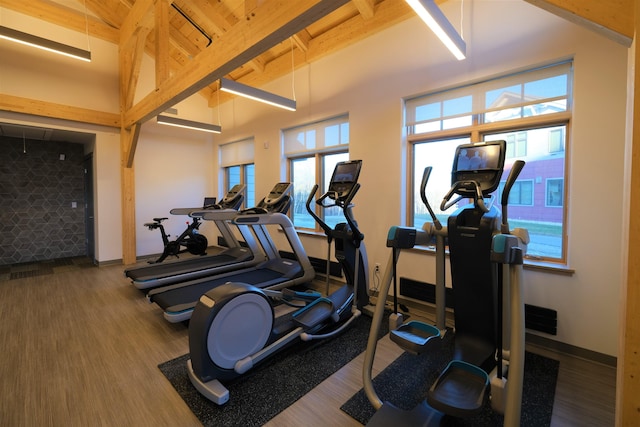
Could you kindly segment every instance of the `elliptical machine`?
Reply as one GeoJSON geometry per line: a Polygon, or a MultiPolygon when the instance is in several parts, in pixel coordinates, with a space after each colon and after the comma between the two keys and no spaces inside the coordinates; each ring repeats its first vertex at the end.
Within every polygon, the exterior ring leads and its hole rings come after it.
{"type": "Polygon", "coordinates": [[[320,218],[311,207],[311,203],[316,194],[318,187],[317,183],[313,188],[306,202],[307,211],[321,227],[327,238],[327,259],[325,276],[326,280],[326,294],[329,294],[330,280],[330,272],[331,246],[334,241],[335,257],[338,261],[347,283],[353,286],[358,310],[362,310],[369,302],[367,287],[368,281],[368,260],[363,240],[364,236],[359,229],[353,215],[351,202],[359,188],[358,179],[362,164],[361,160],[339,162],[336,166],[332,175],[328,191],[316,200],[316,204],[324,210],[337,207],[342,210],[346,223],[339,223],[333,228],[320,218]]]}
{"type": "MultiPolygon", "coordinates": [[[[209,400],[219,405],[226,403],[230,398],[229,391],[222,383],[244,374],[261,362],[297,340],[307,341],[332,337],[344,330],[360,315],[355,296],[357,292],[353,282],[348,282],[325,298],[316,292],[298,292],[288,289],[273,291],[242,283],[226,283],[211,290],[200,298],[190,319],[189,332],[190,358],[187,362],[188,377],[195,388],[209,400]]],[[[358,271],[361,264],[366,270],[366,262],[358,261],[363,253],[360,243],[363,237],[352,217],[351,202],[360,187],[357,182],[361,161],[337,164],[328,192],[317,200],[321,203],[328,197],[340,207],[351,228],[349,238],[359,240],[355,256],[343,257],[345,264],[352,260],[359,266],[347,268],[350,271],[358,271]]],[[[332,229],[314,215],[326,231],[332,229]]],[[[315,186],[307,202],[308,205],[317,190],[315,186]]],[[[367,286],[363,281],[361,287],[367,286]]]]}
{"type": "Polygon", "coordinates": [[[460,208],[448,218],[447,227],[443,227],[435,216],[426,198],[425,189],[431,168],[426,168],[421,188],[422,198],[433,219],[433,223],[426,223],[421,230],[393,226],[389,231],[387,245],[394,249],[389,263],[394,274],[399,250],[436,239],[436,327],[416,320],[392,326],[389,338],[405,350],[417,354],[436,350],[436,339],[444,334],[444,271],[445,267],[444,244],[448,238],[452,277],[455,326],[453,359],[429,389],[427,399],[408,412],[388,402],[382,402],[373,387],[372,370],[379,330],[392,278],[388,268],[380,287],[379,302],[376,306],[364,362],[363,377],[365,393],[377,412],[367,425],[378,426],[393,424],[397,426],[445,426],[447,417],[468,417],[480,412],[491,393],[491,405],[496,412],[504,414],[504,426],[518,426],[520,421],[524,359],[524,305],[521,292],[523,258],[529,239],[528,232],[523,229],[510,230],[507,218],[507,204],[510,191],[524,165],[522,161],[515,161],[505,185],[502,196],[502,224],[500,212],[495,206],[486,206],[484,199],[498,188],[504,167],[505,141],[461,145],[457,149],[452,172],[452,187],[441,203],[441,210],[446,210],[462,199],[473,198],[473,203],[460,208]],[[483,165],[472,169],[464,161],[464,152],[477,152],[485,159],[483,165]]]}

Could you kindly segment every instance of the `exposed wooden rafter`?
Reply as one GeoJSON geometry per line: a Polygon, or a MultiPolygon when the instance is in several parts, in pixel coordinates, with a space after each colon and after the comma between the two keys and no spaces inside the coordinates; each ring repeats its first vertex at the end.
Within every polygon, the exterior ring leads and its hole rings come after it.
{"type": "MultiPolygon", "coordinates": [[[[412,17],[414,13],[410,7],[403,1],[385,1],[378,4],[375,15],[368,20],[362,19],[359,15],[355,15],[332,28],[312,38],[306,30],[296,33],[293,37],[293,42],[299,48],[294,50],[293,62],[297,68],[316,61],[351,44],[364,39],[375,33],[412,17]],[[301,44],[305,48],[300,48],[301,44]]],[[[262,73],[247,73],[240,79],[247,85],[259,87],[275,79],[291,73],[292,69],[292,61],[290,54],[278,56],[268,63],[262,73]]],[[[209,98],[209,106],[214,107],[218,102],[218,96],[220,102],[224,102],[233,96],[223,92],[218,95],[214,87],[209,98]]]]}
{"type": "MultiPolygon", "coordinates": [[[[121,77],[121,94],[126,93],[125,112],[130,109],[137,81],[135,66],[145,52],[155,58],[163,80],[172,74],[188,74],[182,68],[193,69],[193,62],[205,63],[199,57],[214,57],[206,52],[208,40],[172,8],[168,12],[168,31],[157,32],[158,25],[153,18],[158,0],[77,0],[91,13],[87,16],[80,11],[68,8],[47,0],[1,0],[1,6],[78,31],[85,32],[87,23],[91,36],[120,44],[121,53],[130,57],[126,77],[121,77]],[[132,17],[141,9],[146,10],[146,21],[132,17]],[[122,40],[137,41],[123,49],[122,40]]],[[[294,46],[294,62],[297,68],[414,15],[404,0],[344,0],[351,5],[318,20],[323,24],[313,22],[291,35],[294,46]]],[[[588,27],[628,46],[634,34],[633,12],[634,0],[525,0],[572,21],[588,27]]],[[[224,50],[229,43],[228,33],[238,34],[244,38],[246,30],[265,6],[275,2],[262,0],[223,0],[212,2],[205,0],[162,0],[169,4],[174,3],[184,10],[213,40],[212,45],[224,50]]],[[[276,43],[272,48],[255,55],[243,55],[244,64],[237,61],[218,67],[227,71],[231,77],[250,85],[259,86],[291,72],[291,55],[288,45],[276,43]]],[[[227,94],[216,95],[217,87],[210,74],[207,82],[192,82],[199,87],[198,91],[209,100],[224,102],[232,97],[227,94]]],[[[132,126],[131,111],[127,116],[126,126],[132,126]]],[[[292,2],[284,2],[280,8],[288,10],[292,2]]],[[[235,49],[239,43],[232,41],[235,49]]],[[[154,114],[143,114],[148,118],[154,114]]]]}
{"type": "Polygon", "coordinates": [[[353,2],[356,6],[360,14],[365,20],[372,18],[374,14],[375,2],[374,0],[353,0],[353,2]]]}
{"type": "Polygon", "coordinates": [[[94,110],[50,102],[14,96],[3,93],[0,97],[0,111],[8,111],[30,115],[60,119],[78,122],[119,128],[121,123],[119,114],[103,112],[94,110]]]}
{"type": "Polygon", "coordinates": [[[634,35],[634,0],[611,0],[607,1],[597,0],[524,0],[530,3],[577,24],[586,27],[627,47],[631,46],[634,35]]]}
{"type": "Polygon", "coordinates": [[[142,123],[226,75],[255,57],[341,6],[348,0],[299,0],[293,3],[284,1],[269,1],[255,9],[253,18],[241,21],[224,34],[214,48],[207,48],[176,74],[161,84],[154,93],[149,94],[124,114],[123,126],[128,128],[135,123],[142,123]]]}

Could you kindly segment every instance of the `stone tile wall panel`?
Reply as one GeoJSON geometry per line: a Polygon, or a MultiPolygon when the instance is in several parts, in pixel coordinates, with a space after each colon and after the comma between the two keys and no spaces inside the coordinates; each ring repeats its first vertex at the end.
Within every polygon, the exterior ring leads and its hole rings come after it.
{"type": "Polygon", "coordinates": [[[0,230],[1,234],[0,255],[0,265],[12,264],[86,255],[84,216],[84,147],[80,144],[61,142],[28,140],[0,137],[0,230]],[[65,160],[60,160],[60,154],[65,154],[65,160]],[[77,202],[77,208],[72,208],[72,202],[77,202]]]}

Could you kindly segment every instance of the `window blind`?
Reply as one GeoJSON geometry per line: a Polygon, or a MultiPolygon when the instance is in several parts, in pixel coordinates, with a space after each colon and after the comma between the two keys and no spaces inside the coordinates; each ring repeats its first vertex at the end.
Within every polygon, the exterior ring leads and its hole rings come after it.
{"type": "Polygon", "coordinates": [[[349,141],[349,128],[348,115],[337,117],[291,128],[282,131],[283,151],[286,156],[290,157],[300,154],[339,150],[348,147],[349,141]]]}
{"type": "Polygon", "coordinates": [[[249,164],[254,162],[254,138],[249,138],[221,145],[219,146],[220,160],[221,167],[226,167],[245,164],[249,164]]]}
{"type": "MultiPolygon", "coordinates": [[[[455,88],[416,97],[405,100],[406,116],[406,126],[411,127],[477,115],[483,115],[490,121],[500,120],[500,112],[528,108],[522,115],[547,114],[551,112],[567,111],[571,108],[567,101],[571,99],[572,73],[572,61],[566,61],[551,65],[486,80],[455,88]]],[[[439,126],[423,126],[422,128],[437,130],[439,126]]],[[[509,118],[513,118],[513,114],[509,113],[509,118]]]]}

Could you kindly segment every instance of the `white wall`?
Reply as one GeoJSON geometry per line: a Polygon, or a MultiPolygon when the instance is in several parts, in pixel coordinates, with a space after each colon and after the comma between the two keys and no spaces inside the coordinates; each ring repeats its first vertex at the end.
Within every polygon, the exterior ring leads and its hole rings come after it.
{"type": "MultiPolygon", "coordinates": [[[[572,276],[533,270],[525,271],[525,297],[527,303],[555,309],[559,315],[558,335],[549,338],[609,355],[617,355],[618,306],[621,278],[621,225],[623,190],[627,49],[617,44],[521,1],[465,2],[465,35],[468,59],[456,62],[418,19],[411,19],[297,71],[295,77],[298,108],[297,113],[283,112],[238,98],[222,106],[223,142],[254,135],[256,143],[256,170],[259,194],[283,176],[285,169],[279,150],[279,129],[347,112],[350,120],[350,157],[364,159],[361,184],[354,212],[365,235],[370,267],[377,263],[386,264],[388,250],[384,244],[388,227],[403,223],[406,188],[406,144],[402,134],[402,98],[462,84],[482,78],[570,57],[575,59],[574,106],[569,152],[568,266],[576,271],[572,276]],[[263,149],[263,142],[269,142],[269,149],[263,149]]],[[[433,256],[409,252],[400,260],[399,274],[418,280],[434,282],[433,256]]],[[[302,236],[304,245],[310,255],[322,257],[325,253],[324,239],[302,236]]],[[[288,76],[264,88],[290,97],[292,79],[288,76]]],[[[459,20],[460,2],[450,1],[441,6],[455,25],[459,20]]]]}
{"type": "MultiPolygon", "coordinates": [[[[165,217],[169,218],[164,224],[166,232],[171,235],[172,241],[185,230],[189,216],[171,215],[169,210],[176,208],[201,207],[205,196],[219,197],[215,184],[214,171],[218,170],[213,161],[213,146],[211,134],[196,131],[184,130],[149,122],[142,127],[135,154],[136,232],[136,251],[138,256],[161,253],[163,249],[160,231],[144,228],[144,223],[151,222],[153,217],[165,217]]],[[[217,229],[212,224],[205,222],[199,230],[214,244],[217,229]]]]}
{"type": "Polygon", "coordinates": [[[6,41],[0,42],[0,93],[67,105],[114,113],[119,113],[118,46],[97,38],[87,38],[85,33],[77,32],[6,9],[0,9],[0,24],[25,32],[92,52],[92,59],[90,63],[6,41]]]}
{"type": "Polygon", "coordinates": [[[122,215],[121,192],[120,149],[120,137],[119,132],[102,133],[98,132],[96,136],[94,156],[94,192],[96,259],[99,263],[122,259],[122,215]]]}

